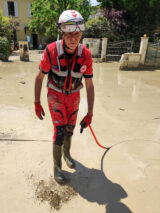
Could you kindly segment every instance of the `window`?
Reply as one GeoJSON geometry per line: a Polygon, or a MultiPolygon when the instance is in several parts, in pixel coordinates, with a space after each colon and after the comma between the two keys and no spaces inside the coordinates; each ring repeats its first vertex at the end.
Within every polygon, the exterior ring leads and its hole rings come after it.
{"type": "Polygon", "coordinates": [[[32,14],[31,10],[32,4],[30,3],[28,3],[28,17],[30,18],[32,14]]]}
{"type": "Polygon", "coordinates": [[[15,16],[15,11],[14,2],[7,2],[8,4],[8,15],[11,16],[15,16]]]}
{"type": "Polygon", "coordinates": [[[18,3],[15,1],[4,1],[4,12],[5,16],[9,16],[18,17],[18,3]]]}

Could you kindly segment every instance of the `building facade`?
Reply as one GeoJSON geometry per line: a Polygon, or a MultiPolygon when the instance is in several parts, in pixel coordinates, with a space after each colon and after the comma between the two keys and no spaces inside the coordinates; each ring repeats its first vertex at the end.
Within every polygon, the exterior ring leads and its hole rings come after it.
{"type": "Polygon", "coordinates": [[[29,43],[30,49],[36,49],[41,48],[43,43],[45,43],[45,38],[41,35],[39,35],[35,33],[29,31],[28,25],[31,19],[31,6],[34,0],[15,0],[17,1],[11,0],[0,0],[0,10],[2,10],[3,16],[11,17],[14,22],[18,23],[18,24],[17,28],[13,34],[13,39],[15,42],[24,41],[28,41],[29,43]]]}

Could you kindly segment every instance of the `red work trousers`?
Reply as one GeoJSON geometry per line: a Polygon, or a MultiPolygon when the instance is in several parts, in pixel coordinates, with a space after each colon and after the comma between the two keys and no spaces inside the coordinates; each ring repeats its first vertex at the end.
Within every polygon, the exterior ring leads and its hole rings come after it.
{"type": "Polygon", "coordinates": [[[48,104],[52,120],[54,128],[53,142],[56,144],[61,146],[63,143],[63,139],[65,134],[68,135],[72,135],[76,123],[79,106],[80,100],[80,92],[74,92],[76,93],[66,95],[66,94],[58,92],[49,88],[48,89],[48,96],[47,94],[48,100],[48,104]]]}

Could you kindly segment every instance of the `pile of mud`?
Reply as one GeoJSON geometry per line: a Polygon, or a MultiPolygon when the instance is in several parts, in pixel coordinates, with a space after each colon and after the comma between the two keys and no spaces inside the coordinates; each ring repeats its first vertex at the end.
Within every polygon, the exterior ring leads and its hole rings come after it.
{"type": "Polygon", "coordinates": [[[43,180],[42,180],[35,184],[36,188],[35,193],[36,199],[41,202],[46,202],[50,205],[51,209],[54,209],[59,210],[62,206],[62,205],[70,200],[75,196],[77,195],[77,193],[71,186],[65,185],[59,185],[55,182],[53,178],[49,178],[51,179],[47,182],[46,182],[43,180]]]}

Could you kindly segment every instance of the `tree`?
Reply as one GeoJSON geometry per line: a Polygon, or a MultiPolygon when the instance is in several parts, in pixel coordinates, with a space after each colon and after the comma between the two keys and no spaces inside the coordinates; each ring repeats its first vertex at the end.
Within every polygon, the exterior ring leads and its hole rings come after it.
{"type": "Polygon", "coordinates": [[[128,33],[134,35],[139,36],[143,36],[143,34],[148,34],[146,35],[152,36],[154,32],[154,30],[158,27],[160,27],[160,4],[159,0],[118,0],[120,1],[114,0],[98,0],[96,1],[101,2],[101,7],[106,9],[106,14],[108,10],[109,12],[114,9],[114,10],[119,11],[126,11],[125,13],[124,20],[126,21],[127,25],[127,29],[128,33]]]}
{"type": "Polygon", "coordinates": [[[74,0],[34,0],[33,4],[32,5],[32,19],[29,26],[30,26],[30,30],[31,30],[38,33],[42,33],[48,36],[51,36],[56,37],[57,33],[57,29],[56,24],[58,20],[59,15],[65,10],[68,9],[74,9],[80,12],[84,18],[86,20],[87,20],[91,12],[92,8],[89,3],[89,0],[78,0],[80,1],[74,0]]]}
{"type": "Polygon", "coordinates": [[[108,9],[113,8],[117,10],[123,10],[124,9],[123,5],[123,1],[125,0],[117,0],[119,1],[115,0],[96,0],[101,3],[101,8],[105,8],[108,9]]]}
{"type": "Polygon", "coordinates": [[[84,33],[83,32],[83,37],[92,38],[101,38],[107,34],[109,30],[109,28],[107,20],[103,18],[100,17],[96,19],[89,19],[86,23],[86,29],[84,33]]]}
{"type": "Polygon", "coordinates": [[[126,32],[128,26],[126,21],[125,19],[126,11],[122,10],[116,10],[113,8],[109,8],[111,9],[104,9],[104,17],[106,17],[112,30],[116,33],[122,34],[126,32]]]}
{"type": "Polygon", "coordinates": [[[89,19],[86,24],[86,29],[84,33],[83,34],[83,38],[101,38],[106,37],[110,40],[108,41],[118,41],[123,39],[122,36],[121,36],[113,29],[112,28],[109,22],[106,18],[102,16],[96,19],[89,19]]]}

